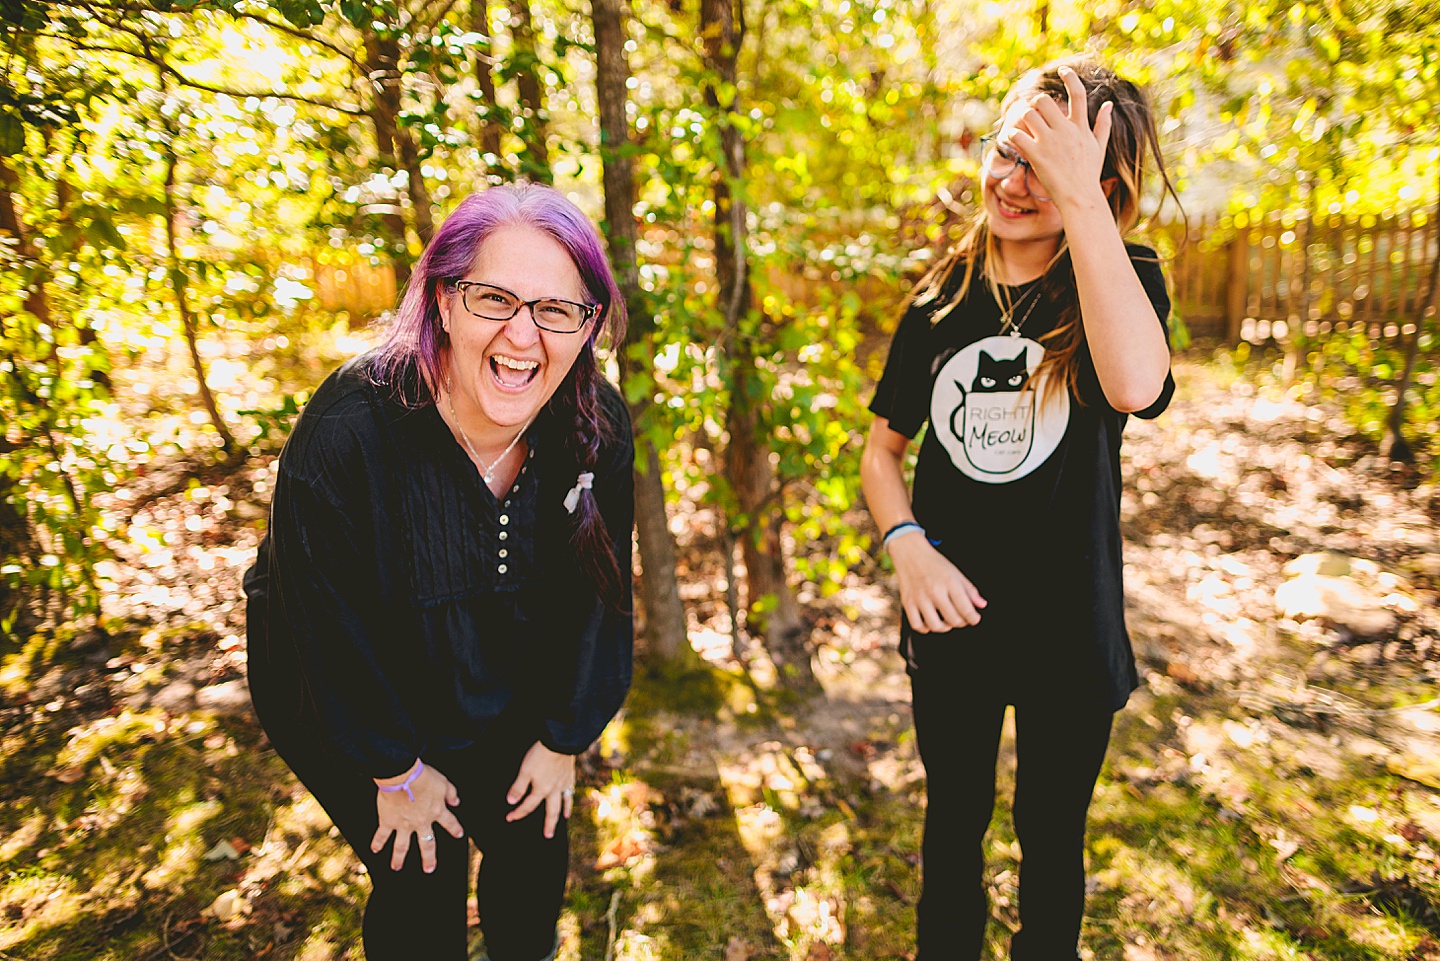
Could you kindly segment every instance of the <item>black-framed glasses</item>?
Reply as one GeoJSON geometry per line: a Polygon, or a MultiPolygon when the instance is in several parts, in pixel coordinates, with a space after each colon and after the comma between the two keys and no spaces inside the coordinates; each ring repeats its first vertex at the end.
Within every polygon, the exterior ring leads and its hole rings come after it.
{"type": "Polygon", "coordinates": [[[538,328],[555,333],[576,333],[599,313],[601,305],[585,304],[554,298],[545,298],[526,301],[507,289],[490,284],[472,281],[458,281],[453,285],[462,294],[462,301],[467,311],[482,319],[500,322],[510,320],[523,308],[528,307],[534,322],[538,328]]]}
{"type": "Polygon", "coordinates": [[[982,166],[986,173],[997,180],[1003,180],[1012,175],[1017,167],[1023,168],[1027,190],[1034,198],[1043,202],[1050,202],[1051,198],[1042,195],[1035,190],[1035,185],[1038,181],[1038,176],[1034,176],[1032,165],[1022,157],[1011,147],[992,135],[981,138],[982,150],[982,166]]]}

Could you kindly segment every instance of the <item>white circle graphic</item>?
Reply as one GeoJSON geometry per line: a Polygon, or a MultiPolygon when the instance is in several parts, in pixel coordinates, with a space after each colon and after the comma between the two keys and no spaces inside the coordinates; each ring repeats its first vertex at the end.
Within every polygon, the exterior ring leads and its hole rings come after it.
{"type": "Polygon", "coordinates": [[[966,346],[947,361],[938,373],[931,399],[931,425],[956,468],[973,479],[989,483],[1005,483],[1028,475],[1053,453],[1065,433],[1070,413],[1070,398],[1067,389],[1044,390],[1049,376],[1034,380],[1045,350],[1038,342],[1023,337],[990,336],[966,346]]]}

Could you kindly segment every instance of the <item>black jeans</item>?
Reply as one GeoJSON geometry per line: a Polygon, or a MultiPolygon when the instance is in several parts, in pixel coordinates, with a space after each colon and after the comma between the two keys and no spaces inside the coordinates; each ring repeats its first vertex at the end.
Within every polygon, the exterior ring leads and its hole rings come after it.
{"type": "Polygon", "coordinates": [[[435,767],[455,784],[461,803],[453,809],[468,836],[458,840],[436,825],[436,870],[425,875],[415,839],[401,871],[390,869],[392,839],[378,855],[369,849],[378,827],[375,784],[303,730],[288,727],[279,731],[266,729],[278,752],[325,809],[368,871],[373,889],[364,913],[363,936],[367,961],[413,961],[417,958],[463,961],[466,957],[469,842],[473,840],[483,855],[476,884],[481,923],[491,961],[540,961],[552,954],[568,869],[568,823],[562,818],[552,839],[543,838],[544,804],[522,821],[506,823],[506,793],[535,737],[502,727],[465,750],[423,756],[424,763],[435,767]]]}
{"type": "MultiPolygon", "coordinates": [[[[928,801],[924,824],[922,893],[917,910],[917,961],[946,961],[980,957],[989,908],[983,880],[985,836],[994,810],[996,761],[1005,709],[1014,704],[1017,735],[1017,773],[1013,821],[1022,852],[1019,909],[1022,929],[1011,942],[1012,961],[1072,961],[1075,957],[1085,898],[1084,845],[1087,811],[1109,739],[1113,712],[1095,701],[1090,686],[1027,681],[1030,687],[994,682],[994,677],[948,656],[916,668],[911,674],[918,749],[926,771],[928,801]]],[[[965,647],[957,631],[952,641],[960,651],[965,647]]]]}

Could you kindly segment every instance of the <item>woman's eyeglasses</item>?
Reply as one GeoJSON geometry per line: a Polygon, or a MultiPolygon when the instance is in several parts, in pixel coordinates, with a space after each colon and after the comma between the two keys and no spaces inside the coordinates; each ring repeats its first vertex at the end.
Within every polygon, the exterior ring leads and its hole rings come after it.
{"type": "Polygon", "coordinates": [[[497,322],[510,320],[523,308],[528,307],[534,322],[538,328],[555,333],[574,333],[580,330],[600,312],[600,305],[578,303],[561,299],[547,298],[527,301],[510,291],[494,285],[471,281],[458,281],[453,286],[462,293],[462,301],[467,311],[480,318],[497,322]]]}
{"type": "Polygon", "coordinates": [[[999,140],[994,136],[981,137],[982,150],[982,167],[987,174],[997,180],[1003,180],[1012,175],[1017,167],[1024,168],[1026,188],[1032,197],[1043,202],[1049,202],[1051,198],[1041,195],[1035,188],[1039,178],[1033,175],[1033,167],[1012,148],[999,140]]]}

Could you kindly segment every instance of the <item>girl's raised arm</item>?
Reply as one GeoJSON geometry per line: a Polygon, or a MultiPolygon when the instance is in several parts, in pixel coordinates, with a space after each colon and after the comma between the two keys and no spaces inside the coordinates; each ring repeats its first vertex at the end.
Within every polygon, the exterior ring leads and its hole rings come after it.
{"type": "Polygon", "coordinates": [[[1106,102],[1098,113],[1093,131],[1089,128],[1086,91],[1077,74],[1067,66],[1058,70],[1070,94],[1066,112],[1048,94],[1036,98],[1017,124],[1013,142],[1032,163],[1060,212],[1075,274],[1082,321],[1101,388],[1112,407],[1125,413],[1145,409],[1159,397],[1169,370],[1169,349],[1150,299],[1134,269],[1107,199],[1117,180],[1113,177],[1101,180],[1114,105],[1106,102]]]}

